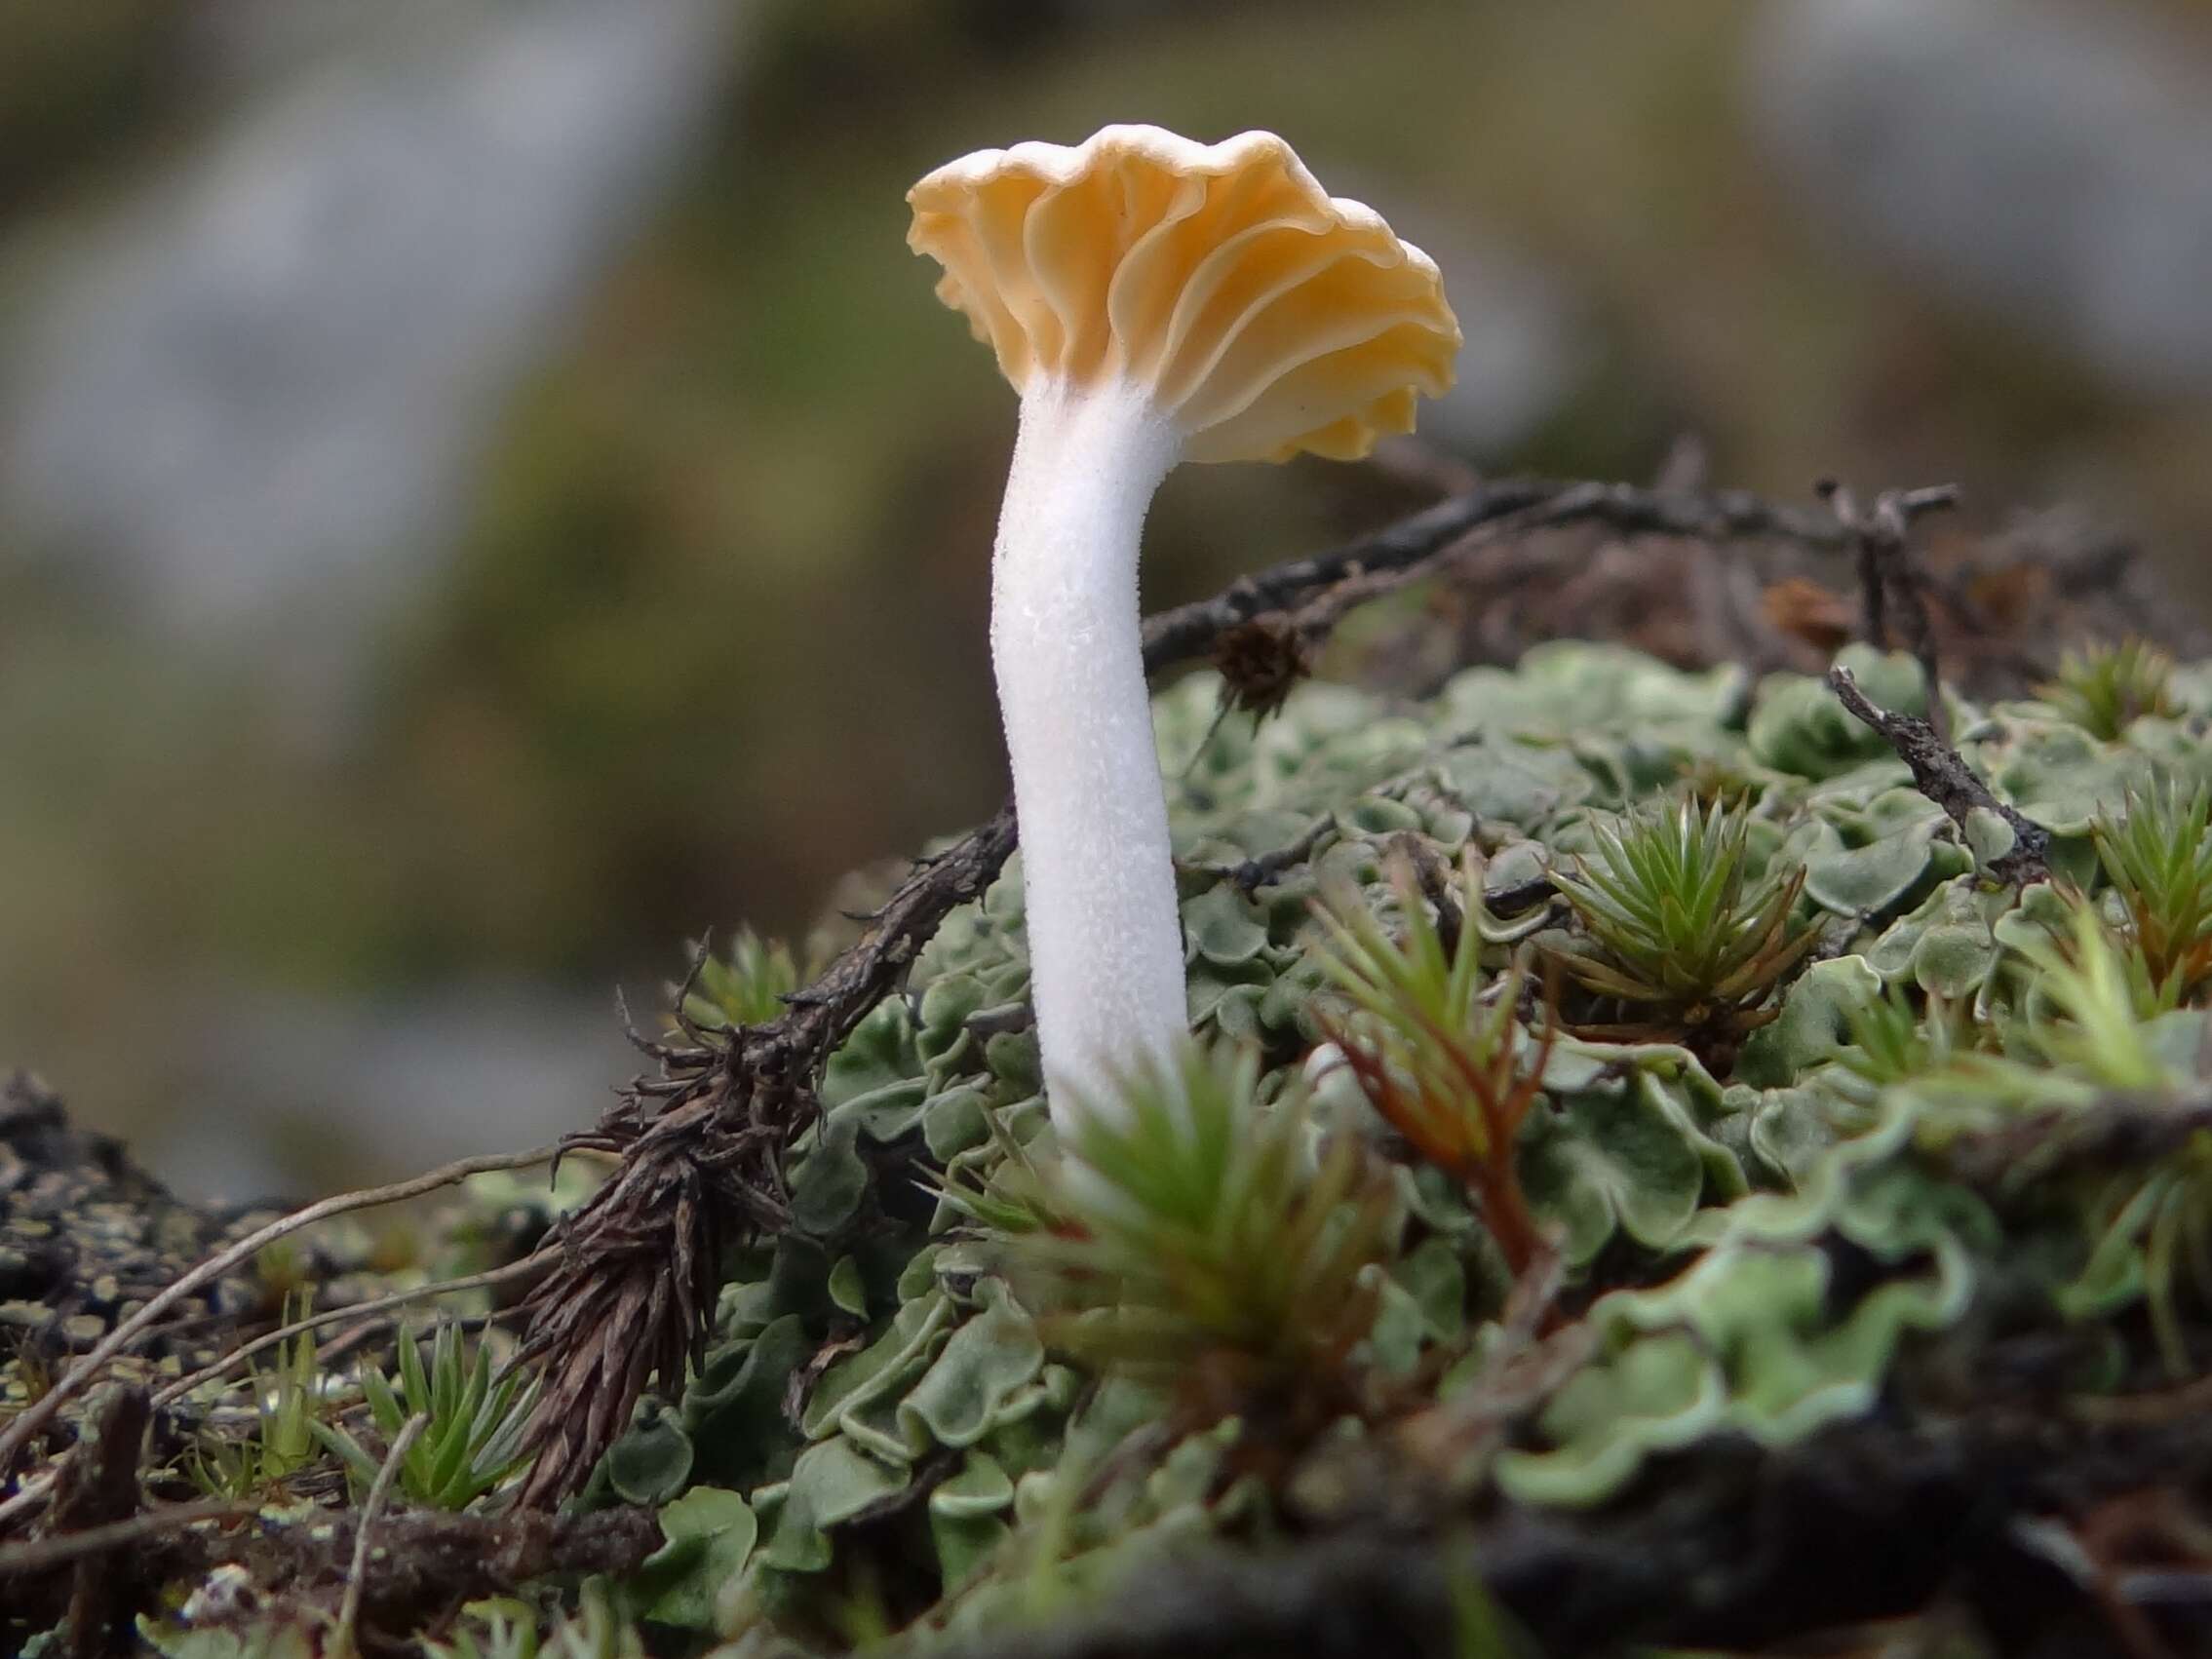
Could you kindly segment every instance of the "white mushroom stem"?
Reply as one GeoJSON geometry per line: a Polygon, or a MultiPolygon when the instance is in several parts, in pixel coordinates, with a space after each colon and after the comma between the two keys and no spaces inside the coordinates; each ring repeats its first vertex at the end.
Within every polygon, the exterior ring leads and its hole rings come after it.
{"type": "Polygon", "coordinates": [[[1164,797],[1142,655],[1137,570],[1142,528],[1151,496],[1180,454],[1182,436],[1138,387],[1110,378],[1087,388],[1042,379],[1026,391],[994,552],[991,613],[992,655],[1017,803],[1033,996],[1046,1085],[1055,1124],[1067,1138],[1084,1105],[1111,1101],[1118,1082],[1148,1059],[1165,1057],[1187,1028],[1183,947],[1164,797]]]}

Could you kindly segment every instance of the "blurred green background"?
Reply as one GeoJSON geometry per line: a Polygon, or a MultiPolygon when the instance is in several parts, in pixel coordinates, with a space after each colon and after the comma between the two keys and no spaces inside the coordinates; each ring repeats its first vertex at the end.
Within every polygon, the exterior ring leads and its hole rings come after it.
{"type": "MultiPolygon", "coordinates": [[[[546,1136],[582,1120],[624,1069],[608,989],[649,987],[703,927],[804,932],[842,873],[975,821],[1004,788],[984,648],[988,550],[1015,405],[904,244],[906,186],[964,149],[1144,119],[1210,139],[1255,125],[1283,132],[1332,189],[1372,201],[1444,263],[1471,339],[1460,391],[1428,426],[1435,444],[1484,468],[1648,479],[1683,434],[1704,442],[1714,481],[1802,499],[1814,478],[1965,483],[1981,524],[2013,506],[2087,498],[2185,563],[2203,560],[2212,493],[2212,350],[2186,306],[2211,307],[2212,191],[2156,173],[2212,128],[2201,6],[1583,1],[487,0],[476,5],[318,0],[0,0],[0,440],[16,456],[0,511],[0,1064],[26,1063],[191,1190],[321,1186],[546,1136]],[[469,411],[430,446],[421,415],[347,405],[421,349],[450,364],[519,314],[532,321],[433,405],[469,411]],[[348,134],[367,157],[266,248],[255,207],[348,134]],[[387,521],[368,479],[378,419],[435,449],[435,479],[387,521]],[[271,522],[252,491],[281,471],[302,524],[369,526],[203,577],[271,522]],[[577,224],[467,313],[442,326],[444,298],[546,226],[577,224]],[[410,251],[418,262],[359,304],[314,266],[325,238],[356,237],[339,275],[410,251]],[[534,109],[613,122],[583,162],[525,142],[534,109]],[[2066,220],[2112,210],[2100,155],[2150,200],[2118,227],[2066,220]],[[2175,320],[2127,284],[2197,258],[2175,320]],[[306,425],[327,417],[349,444],[297,478],[306,425]],[[224,408],[266,416],[202,470],[224,408]],[[447,218],[398,199],[460,178],[447,218]],[[561,195],[615,152],[584,214],[561,195]],[[2044,83],[2076,61],[2087,114],[2044,83]],[[285,381],[297,404],[257,402],[255,373],[285,381]],[[520,171],[469,173],[476,141],[520,171]]],[[[1180,471],[1149,529],[1146,602],[1165,605],[1391,516],[1420,499],[1379,469],[1304,464],[1180,471]]]]}

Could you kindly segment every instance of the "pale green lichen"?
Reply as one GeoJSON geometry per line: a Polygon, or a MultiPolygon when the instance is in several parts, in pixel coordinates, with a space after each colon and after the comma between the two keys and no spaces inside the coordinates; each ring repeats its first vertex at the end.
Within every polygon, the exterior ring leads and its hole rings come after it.
{"type": "MultiPolygon", "coordinates": [[[[1308,684],[1267,722],[1216,721],[1217,683],[1197,675],[1158,699],[1195,1032],[1216,1049],[1233,1113],[1275,1114],[1347,1002],[1312,907],[1322,894],[1369,945],[1446,946],[1427,907],[1441,893],[1465,931],[1463,973],[1410,1014],[1456,1010],[1513,1086],[1533,1089],[1507,1167],[1565,1281],[1557,1312],[1588,1353],[1507,1425],[1507,1445],[1455,1474],[1526,1505],[1591,1508],[1634,1491],[1717,1436],[1779,1449],[1867,1414],[1944,1343],[1973,1343],[1978,1300],[2001,1284],[2009,1317],[2103,1331],[2115,1359],[2098,1384],[2202,1373],[2209,1133],[2154,1134],[2084,1171],[2068,1154],[2116,1090],[2152,1119],[2196,1100],[2204,977],[2182,960],[2204,938],[2190,793],[2212,775],[2203,675],[2175,670],[2171,705],[2100,736],[2050,703],[1948,706],[1960,751],[2003,797],[2053,829],[2056,883],[2018,890],[1992,877],[2013,831],[1988,812],[1955,824],[1817,678],[1681,673],[1618,648],[1555,644],[1514,670],[1469,670],[1419,705],[1308,684]],[[1603,849],[1621,815],[1659,811],[1726,826],[1761,939],[1789,953],[1723,1032],[1677,997],[1648,1007],[1652,1041],[1597,1040],[1603,987],[1512,972],[1550,953],[1605,961],[1606,941],[1541,884],[1603,849]],[[1455,885],[1463,860],[1517,906],[1494,914],[1455,885]],[[1992,1160],[1975,1148],[2001,1134],[2033,1134],[2035,1155],[1992,1160]],[[2139,817],[2154,798],[2182,830],[2139,817]]],[[[854,1600],[887,1563],[937,1587],[912,1641],[1040,1620],[1158,1561],[1267,1522],[1300,1457],[1340,1454],[1483,1372],[1517,1289],[1492,1225],[1498,1192],[1419,1155],[1347,1070],[1322,1070],[1295,1129],[1260,1219],[1312,1244],[1297,1198],[1351,1148],[1382,1180],[1320,1188],[1362,1232],[1327,1296],[1358,1326],[1282,1352],[1171,1277],[1178,1264],[1236,1265],[1186,1241],[1150,1261],[1144,1227],[1086,1226],[1040,1096],[1017,863],[951,917],[828,1065],[823,1117],[795,1151],[789,1232],[733,1254],[706,1359],[675,1399],[644,1404],[587,1496],[660,1505],[666,1544],[617,1594],[626,1616],[701,1632],[867,1632],[882,1614],[854,1600]],[[1085,1286],[1124,1286],[1162,1339],[1146,1365],[1128,1307],[1085,1286]],[[1291,1432],[1288,1401],[1343,1413],[1291,1432]]],[[[744,962],[702,974],[691,1018],[746,1019],[782,964],[756,943],[744,962]]],[[[1926,703],[1912,662],[1846,652],[1870,696],[1908,712],[1926,703]]],[[[1421,1045],[1374,1055],[1405,1069],[1421,1045]]]]}
{"type": "MultiPolygon", "coordinates": [[[[1978,875],[1997,855],[1916,791],[1904,767],[1815,680],[1680,674],[1618,649],[1561,645],[1533,652],[1519,671],[1470,670],[1418,709],[1311,685],[1260,727],[1214,721],[1215,686],[1199,676],[1160,698],[1157,723],[1175,815],[1193,1025],[1289,1067],[1319,1040],[1324,974],[1309,907],[1326,883],[1392,915],[1386,866],[1397,847],[1446,868],[1477,849],[1495,883],[1526,879],[1583,848],[1613,815],[1683,784],[1745,801],[1745,860],[1766,890],[1804,870],[1795,925],[1833,933],[1721,1077],[1675,1043],[1557,1042],[1519,1144],[1520,1181],[1577,1276],[1628,1253],[1658,1285],[1602,1297],[1588,1316],[1599,1351],[1498,1467],[1506,1489],[1528,1502],[1602,1502],[1656,1453],[1725,1431],[1781,1444],[1867,1408],[1911,1333],[1946,1326],[1968,1304],[1997,1223],[1915,1140],[1935,1107],[1889,1100],[1854,1062],[1854,1022],[1897,994],[1910,1021],[1968,1009],[1990,1028],[2024,1018],[2010,970],[2057,911],[1978,875]],[[1830,1264],[1839,1246],[1867,1253],[1884,1271],[1840,1305],[1830,1264]]],[[[782,1240],[724,1304],[724,1339],[654,1437],[696,1442],[698,1475],[746,1497],[761,1536],[750,1568],[765,1606],[830,1564],[855,1517],[896,1512],[925,1466],[927,1525],[946,1587],[970,1585],[955,1621],[1021,1560],[1027,1517],[1059,1517],[1064,1562],[1089,1556],[1072,1538],[1101,1519],[1055,1510],[1132,1407],[1127,1389],[1086,1398],[1074,1370],[1054,1361],[972,1214],[941,1200],[905,1256],[837,1242],[872,1199],[864,1147],[912,1149],[943,1168],[947,1184],[988,1194],[1012,1146],[1051,1155],[1026,1011],[1018,866],[923,950],[906,995],[877,1008],[830,1066],[826,1122],[794,1185],[805,1235],[782,1240]],[[820,1372],[796,1430],[779,1411],[784,1381],[828,1340],[858,1344],[820,1372]]],[[[1505,1285],[1477,1210],[1433,1169],[1401,1172],[1405,1254],[1386,1276],[1368,1353],[1382,1371],[1411,1375],[1422,1351],[1450,1354],[1496,1309],[1505,1285]]],[[[1964,753],[2084,848],[2092,812],[2160,766],[2203,768],[2200,739],[2172,722],[2137,721],[2142,748],[2096,739],[2035,703],[1987,711],[1953,705],[1964,753]]],[[[1905,711],[1925,706],[1913,664],[1850,652],[1869,693],[1905,711]]],[[[1338,1131],[1381,1133],[1358,1093],[1328,1082],[1319,1103],[1338,1131]]],[[[1493,950],[1566,914],[1477,919],[1493,950]]],[[[1145,1532],[1166,1515],[1140,1499],[1113,1522],[1145,1532]]]]}

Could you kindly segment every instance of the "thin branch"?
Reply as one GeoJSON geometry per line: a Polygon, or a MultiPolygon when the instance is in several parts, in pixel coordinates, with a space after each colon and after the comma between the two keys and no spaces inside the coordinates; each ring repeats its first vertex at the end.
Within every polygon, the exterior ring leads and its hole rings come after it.
{"type": "Polygon", "coordinates": [[[2004,803],[1973,773],[1960,754],[1940,739],[1928,722],[1916,716],[1882,710],[1867,698],[1848,670],[1840,666],[1831,670],[1827,681],[1849,713],[1887,741],[1908,767],[1921,793],[1941,807],[1963,831],[1974,809],[1997,814],[2015,833],[2014,847],[1990,865],[1991,873],[2019,887],[2049,878],[2050,832],[2004,803]]]}
{"type": "Polygon", "coordinates": [[[352,1558],[330,1649],[336,1659],[352,1659],[356,1652],[355,1637],[366,1581],[373,1528],[390,1495],[406,1454],[429,1424],[429,1412],[417,1411],[402,1426],[377,1473],[358,1518],[352,1558]]]}
{"type": "Polygon", "coordinates": [[[1275,884],[1293,870],[1309,862],[1325,841],[1336,839],[1341,832],[1334,818],[1318,820],[1290,844],[1233,863],[1179,864],[1182,871],[1229,883],[1247,900],[1255,896],[1260,888],[1275,884]]]}
{"type": "Polygon", "coordinates": [[[56,1381],[46,1394],[19,1412],[0,1435],[0,1474],[8,1470],[30,1441],[113,1360],[150,1332],[170,1309],[204,1285],[239,1267],[276,1241],[332,1216],[420,1196],[479,1174],[522,1168],[553,1160],[560,1148],[552,1145],[518,1154],[493,1154],[459,1160],[413,1177],[377,1188],[333,1195],[273,1221],[190,1269],[119,1325],[56,1381]]]}
{"type": "Polygon", "coordinates": [[[152,1397],[155,1408],[170,1406],[228,1372],[239,1364],[281,1342],[330,1325],[364,1319],[412,1303],[469,1290],[486,1288],[544,1273],[551,1263],[535,1254],[519,1261],[461,1278],[428,1284],[378,1298],[308,1316],[283,1326],[234,1349],[199,1370],[164,1387],[152,1397]]]}
{"type": "MultiPolygon", "coordinates": [[[[361,1622],[374,1631],[388,1620],[419,1623],[424,1609],[453,1606],[540,1579],[630,1574],[665,1540],[652,1509],[625,1505],[580,1514],[454,1512],[388,1506],[375,1522],[363,1583],[361,1622]]],[[[341,1587],[352,1573],[366,1516],[362,1506],[338,1510],[315,1509],[286,1523],[262,1515],[254,1525],[225,1529],[173,1528],[147,1540],[136,1563],[140,1585],[203,1580],[219,1566],[234,1565],[257,1586],[289,1586],[312,1599],[322,1587],[341,1587]]]]}
{"type": "Polygon", "coordinates": [[[19,1490],[0,1504],[0,1528],[5,1528],[19,1516],[35,1509],[49,1498],[62,1474],[68,1467],[73,1455],[73,1448],[62,1450],[49,1460],[41,1471],[25,1479],[19,1490]]]}
{"type": "MultiPolygon", "coordinates": [[[[1309,634],[1324,633],[1353,605],[1428,578],[1479,548],[1534,531],[1581,523],[1600,523],[1618,532],[1712,540],[1769,538],[1827,550],[1852,546],[1850,533],[1831,513],[1777,505],[1746,492],[1674,492],[1626,484],[1525,480],[1489,482],[1326,555],[1286,563],[1234,583],[1220,596],[1156,614],[1145,624],[1145,666],[1153,671],[1205,653],[1221,634],[1271,611],[1297,612],[1309,634]]],[[[1909,519],[1955,499],[1951,485],[1896,492],[1899,510],[1909,519]]]]}
{"type": "Polygon", "coordinates": [[[1541,501],[1562,486],[1544,481],[1507,481],[1484,484],[1323,555],[1283,563],[1258,574],[1239,578],[1218,596],[1153,614],[1144,625],[1144,662],[1148,673],[1206,655],[1222,634],[1266,612],[1292,610],[1346,576],[1410,564],[1429,557],[1476,525],[1541,501]]]}
{"type": "MultiPolygon", "coordinates": [[[[144,1386],[133,1380],[106,1388],[87,1407],[70,1471],[57,1489],[52,1515],[53,1529],[64,1534],[128,1520],[141,1509],[142,1495],[138,1464],[152,1413],[144,1386]]],[[[108,1559],[97,1555],[79,1558],[72,1570],[61,1646],[68,1659],[90,1659],[107,1649],[116,1598],[108,1559]]]]}
{"type": "MultiPolygon", "coordinates": [[[[1492,481],[1321,556],[1283,563],[1233,583],[1220,595],[1155,614],[1144,624],[1145,663],[1149,673],[1205,655],[1222,633],[1268,612],[1300,612],[1340,584],[1378,579],[1361,592],[1367,598],[1425,577],[1474,547],[1533,530],[1576,523],[1602,524],[1621,534],[1714,540],[1771,539],[1823,550],[1852,548],[1852,533],[1828,511],[1779,505],[1745,491],[1697,492],[1549,480],[1492,481]]],[[[1908,521],[1956,501],[1956,487],[1941,485],[1894,492],[1899,510],[1908,521]]]]}
{"type": "Polygon", "coordinates": [[[1910,538],[1912,521],[1918,514],[1954,507],[1960,494],[1954,485],[1912,492],[1889,490],[1879,495],[1870,511],[1861,511],[1850,489],[1832,480],[1823,480],[1816,488],[1856,546],[1862,598],[1862,622],[1867,642],[1878,649],[1888,649],[1886,600],[1894,597],[1907,644],[1921,667],[1928,689],[1930,725],[1939,743],[1950,741],[1936,640],[1926,598],[1930,585],[1926,572],[1913,556],[1910,538]]]}
{"type": "Polygon", "coordinates": [[[120,1548],[165,1532],[206,1522],[244,1518],[255,1514],[260,1506],[252,1502],[213,1499],[160,1508],[109,1524],[7,1546],[0,1546],[0,1578],[39,1572],[120,1548]]]}

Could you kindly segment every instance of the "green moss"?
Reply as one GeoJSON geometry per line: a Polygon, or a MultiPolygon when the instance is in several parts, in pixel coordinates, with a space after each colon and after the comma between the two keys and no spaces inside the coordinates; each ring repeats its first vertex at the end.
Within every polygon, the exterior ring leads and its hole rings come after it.
{"type": "MultiPolygon", "coordinates": [[[[1158,699],[1196,1032],[1216,1053],[1182,1078],[1187,1118],[1162,1096],[1071,1181],[1039,1093],[1018,861],[944,925],[827,1066],[822,1116],[794,1150],[789,1233],[733,1253],[706,1357],[674,1399],[643,1403],[587,1497],[662,1505],[666,1545],[617,1592],[609,1641],[641,1624],[721,1633],[759,1622],[802,1642],[915,1623],[915,1640],[1054,1617],[1164,1562],[1324,1515],[1423,1440],[1413,1426],[1477,1398],[1546,1305],[1555,1361],[1476,1447],[1416,1472],[1415,1487],[1572,1512],[1630,1502],[1723,1444],[1773,1453],[1910,1401],[1929,1374],[1972,1375],[1990,1330],[2028,1326],[2099,1357],[2077,1386],[2113,1391],[2196,1378],[2212,1356],[2207,1135],[2197,1120],[2204,986],[2158,965],[2196,940],[2190,795],[2131,788],[2144,775],[2203,776],[2202,743],[2183,721],[2139,718],[2120,741],[2096,740],[2045,703],[1952,708],[1964,753],[2017,802],[2073,803],[2097,832],[2080,889],[1992,881],[1986,827],[1958,827],[1845,731],[1818,680],[1681,674],[1618,649],[1553,645],[1513,673],[1470,671],[1416,706],[1308,684],[1265,724],[1215,723],[1216,682],[1197,675],[1158,699]],[[1820,930],[1819,959],[1787,961],[1741,1040],[1603,1041],[1555,1028],[1584,992],[1526,971],[1546,949],[1600,947],[1563,898],[1516,910],[1482,901],[1601,848],[1617,815],[1722,790],[1728,849],[1776,928],[1820,930]],[[1461,1122],[1453,1068],[1488,1058],[1480,1086],[1526,1108],[1461,1122]],[[1355,1007],[1377,1074],[1310,1063],[1355,1007]],[[1364,942],[1371,973],[1331,976],[1331,943],[1364,942]],[[1396,1069],[1425,1114],[1378,1085],[1396,1069]]],[[[693,1020],[756,1019],[790,966],[752,941],[693,991],[693,1020]]],[[[1918,671],[1870,660],[1865,675],[1909,703],[1918,671]]],[[[520,1202],[513,1183],[485,1182],[470,1205],[502,1214],[520,1202]]],[[[496,1227],[450,1228],[471,1260],[496,1227]]]]}
{"type": "MultiPolygon", "coordinates": [[[[2095,1096],[2097,1008],[2029,993],[2066,905],[2046,888],[2021,895],[1978,876],[1984,849],[1910,788],[1902,766],[1850,730],[1819,681],[1778,676],[1758,687],[1745,721],[1732,675],[1681,674],[1617,649],[1554,645],[1514,673],[1469,671],[1416,709],[1313,684],[1265,725],[1214,724],[1215,683],[1199,675],[1161,697],[1156,718],[1180,858],[1194,1025],[1260,1056],[1263,1100],[1319,1039],[1322,938],[1308,907],[1327,882],[1390,925],[1414,898],[1385,874],[1394,855],[1444,868],[1467,852],[1488,860],[1491,881],[1525,879],[1591,842],[1603,816],[1720,775],[1746,803],[1745,867],[1764,884],[1804,879],[1800,915],[1832,918],[1824,959],[1794,968],[1765,1027],[1708,1060],[1673,1043],[1555,1042],[1517,1147],[1519,1180],[1586,1312],[1591,1356],[1526,1422],[1494,1478],[1514,1502],[1584,1506],[1610,1501],[1658,1459],[1727,1434],[1780,1447],[1873,1408],[1907,1355],[1960,1325],[2027,1224],[2052,1276],[2037,1304],[2053,1323],[2117,1319],[2160,1294],[2169,1331],[2197,1292],[2178,1265],[2188,1163],[2121,1192],[2061,1185],[1993,1202],[1952,1166],[1957,1151],[2026,1099],[2014,1071],[2040,1055],[2053,1100],[2095,1096]],[[1248,891],[1233,873],[1296,844],[1308,851],[1248,891]]],[[[724,1336],[672,1420],[762,1524],[750,1573],[789,1618],[833,1581],[844,1552],[884,1546],[856,1517],[912,1512],[951,1602],[942,1622],[1009,1617],[1009,1596],[1078,1596],[1163,1532],[1228,1532],[1276,1501],[1265,1485],[1168,1479],[1200,1446],[1154,1440],[1132,1461],[1130,1430],[1181,1420],[1161,1377],[1087,1392],[1008,1256],[1007,1227],[1038,1225],[1025,1183],[1056,1159],[1028,1030],[1018,862],[929,943],[905,995],[873,1013],[829,1070],[830,1117],[794,1179],[827,1233],[863,1203],[865,1146],[935,1163],[960,1199],[895,1232],[873,1271],[788,1240],[725,1304],[724,1336]],[[776,1410],[777,1380],[831,1342],[845,1351],[813,1381],[796,1423],[776,1410]]],[[[1465,1373],[1489,1347],[1508,1286],[1479,1200],[1394,1137],[1341,1072],[1319,1084],[1315,1128],[1404,1163],[1369,1336],[1352,1357],[1378,1381],[1465,1373]]],[[[2124,783],[2187,746],[2155,722],[2138,722],[2133,743],[2098,745],[2042,704],[1953,709],[1968,753],[2015,799],[2121,809],[2124,783]]],[[[1486,974],[1498,972],[1530,926],[1574,927],[1565,908],[1525,919],[1473,915],[1486,974]]],[[[1264,1461],[1265,1414],[1224,1422],[1204,1445],[1264,1461]]],[[[1859,668],[1900,706],[1919,700],[1912,665],[1875,658],[1859,668]]],[[[2179,1047],[2151,1044],[2142,1064],[2184,1066],[2179,1047]]]]}

